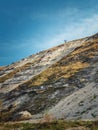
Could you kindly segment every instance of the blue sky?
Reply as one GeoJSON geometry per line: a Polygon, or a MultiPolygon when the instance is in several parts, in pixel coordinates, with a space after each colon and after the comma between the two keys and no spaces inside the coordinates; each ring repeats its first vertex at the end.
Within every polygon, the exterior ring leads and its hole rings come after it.
{"type": "Polygon", "coordinates": [[[30,55],[40,51],[57,45],[63,43],[64,39],[68,41],[91,35],[98,32],[98,0],[0,0],[0,65],[7,65],[11,63],[19,60],[30,55]]]}

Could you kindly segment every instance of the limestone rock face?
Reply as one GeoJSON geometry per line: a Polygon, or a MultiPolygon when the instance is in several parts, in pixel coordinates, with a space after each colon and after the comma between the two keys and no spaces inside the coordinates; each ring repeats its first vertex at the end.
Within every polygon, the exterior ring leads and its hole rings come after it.
{"type": "Polygon", "coordinates": [[[0,68],[0,121],[5,120],[9,121],[14,120],[26,120],[31,118],[38,119],[43,117],[46,112],[51,115],[52,115],[56,118],[73,119],[97,119],[98,117],[98,60],[98,34],[92,36],[72,41],[64,43],[64,44],[57,46],[30,56],[10,65],[0,68]]]}

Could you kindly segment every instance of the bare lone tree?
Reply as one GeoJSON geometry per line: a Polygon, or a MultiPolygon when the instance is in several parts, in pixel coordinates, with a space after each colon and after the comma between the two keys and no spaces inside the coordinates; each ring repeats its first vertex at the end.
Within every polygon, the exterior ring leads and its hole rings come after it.
{"type": "Polygon", "coordinates": [[[64,40],[64,43],[68,42],[66,41],[68,40],[64,40]]]}

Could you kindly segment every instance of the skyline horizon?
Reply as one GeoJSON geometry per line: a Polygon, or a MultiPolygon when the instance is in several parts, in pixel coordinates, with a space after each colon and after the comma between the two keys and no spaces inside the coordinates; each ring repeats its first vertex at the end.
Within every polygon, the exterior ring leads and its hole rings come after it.
{"type": "Polygon", "coordinates": [[[15,1],[11,0],[0,0],[0,55],[0,66],[7,65],[8,65],[32,54],[35,54],[43,50],[45,50],[53,47],[63,43],[64,41],[65,40],[70,41],[72,40],[81,38],[95,34],[98,32],[98,1],[96,0],[81,0],[83,1],[75,0],[23,0],[19,0],[15,1]]]}
{"type": "MultiPolygon", "coordinates": [[[[41,50],[35,53],[31,54],[32,55],[34,55],[41,52],[41,51],[45,51],[49,49],[51,49],[60,45],[65,44],[72,41],[82,39],[87,37],[87,38],[94,35],[98,34],[97,32],[93,34],[85,37],[81,37],[76,39],[73,39],[69,41],[66,40],[66,43],[64,39],[63,43],[60,43],[59,45],[59,43],[56,45],[52,47],[44,49],[45,50],[41,50]]],[[[30,55],[29,55],[25,57],[23,57],[20,59],[14,62],[13,60],[10,64],[4,65],[0,65],[2,67],[4,67],[12,64],[22,60],[23,59],[28,58],[30,55]]]]}

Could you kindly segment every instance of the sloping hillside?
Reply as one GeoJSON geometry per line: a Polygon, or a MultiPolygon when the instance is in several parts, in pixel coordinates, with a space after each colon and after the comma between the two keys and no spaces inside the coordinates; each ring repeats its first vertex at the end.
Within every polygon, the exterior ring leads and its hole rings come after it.
{"type": "Polygon", "coordinates": [[[58,61],[63,57],[67,55],[71,52],[77,47],[81,45],[86,39],[81,39],[79,40],[73,41],[50,49],[45,51],[43,51],[35,55],[31,55],[31,56],[20,61],[16,63],[14,63],[6,67],[1,71],[0,72],[0,82],[1,92],[4,93],[5,93],[12,90],[24,82],[28,81],[29,80],[33,77],[37,75],[46,69],[50,66],[58,61]]]}
{"type": "Polygon", "coordinates": [[[19,120],[21,115],[28,114],[28,119],[30,118],[34,119],[43,117],[44,113],[52,114],[55,118],[76,119],[93,119],[98,118],[98,109],[97,111],[98,103],[98,34],[89,37],[72,41],[50,49],[31,56],[18,62],[13,64],[6,67],[0,71],[0,89],[1,109],[0,107],[1,113],[1,120],[19,120]]]}

